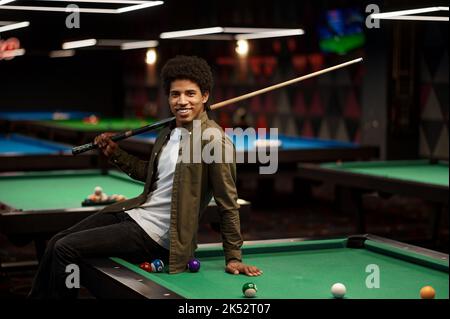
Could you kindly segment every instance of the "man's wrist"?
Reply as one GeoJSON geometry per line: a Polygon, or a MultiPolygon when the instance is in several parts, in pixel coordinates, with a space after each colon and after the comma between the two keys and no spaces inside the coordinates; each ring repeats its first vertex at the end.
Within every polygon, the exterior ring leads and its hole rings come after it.
{"type": "Polygon", "coordinates": [[[227,263],[227,264],[234,263],[239,263],[243,262],[239,259],[235,258],[232,258],[228,260],[227,263]]]}

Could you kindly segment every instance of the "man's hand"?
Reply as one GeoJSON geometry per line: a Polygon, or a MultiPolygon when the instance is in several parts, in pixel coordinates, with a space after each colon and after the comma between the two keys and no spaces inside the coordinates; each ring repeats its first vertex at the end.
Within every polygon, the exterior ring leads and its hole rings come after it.
{"type": "Polygon", "coordinates": [[[118,147],[118,144],[111,140],[111,136],[115,135],[112,133],[107,132],[109,133],[103,133],[95,138],[94,140],[94,144],[98,145],[99,149],[105,154],[105,156],[109,157],[115,152],[118,147]]]}
{"type": "Polygon", "coordinates": [[[227,264],[226,268],[226,272],[233,274],[240,274],[240,273],[244,274],[248,276],[258,276],[262,274],[263,272],[255,266],[250,266],[238,261],[231,261],[227,264]]]}

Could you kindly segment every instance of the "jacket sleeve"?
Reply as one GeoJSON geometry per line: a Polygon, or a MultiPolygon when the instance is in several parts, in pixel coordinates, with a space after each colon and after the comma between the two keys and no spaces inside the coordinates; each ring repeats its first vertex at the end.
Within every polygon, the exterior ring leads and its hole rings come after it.
{"type": "Polygon", "coordinates": [[[110,156],[109,161],[119,168],[121,170],[134,179],[145,182],[147,177],[149,161],[144,161],[135,156],[132,155],[119,148],[117,148],[115,152],[110,156]]]}
{"type": "Polygon", "coordinates": [[[243,241],[240,229],[239,206],[237,202],[238,196],[236,186],[236,174],[235,153],[234,146],[228,138],[222,137],[220,144],[222,151],[222,161],[216,162],[209,164],[209,181],[212,188],[214,198],[218,206],[220,217],[220,226],[226,263],[233,259],[242,261],[242,255],[241,248],[243,241]],[[228,152],[228,159],[232,159],[227,162],[226,152],[228,152]]]}

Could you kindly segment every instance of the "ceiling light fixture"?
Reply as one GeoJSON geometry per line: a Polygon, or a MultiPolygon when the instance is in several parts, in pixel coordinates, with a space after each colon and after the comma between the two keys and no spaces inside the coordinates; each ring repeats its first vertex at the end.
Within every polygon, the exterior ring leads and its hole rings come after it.
{"type": "Polygon", "coordinates": [[[87,40],[83,40],[67,42],[63,43],[62,47],[65,51],[66,50],[85,47],[94,46],[97,44],[97,40],[95,39],[85,39],[87,40]]]}
{"type": "Polygon", "coordinates": [[[75,50],[54,50],[49,53],[49,56],[52,58],[56,58],[71,57],[75,55],[75,50]]]}
{"type": "Polygon", "coordinates": [[[124,50],[136,49],[149,48],[154,48],[158,46],[158,41],[154,40],[150,40],[148,41],[139,41],[129,42],[125,42],[121,44],[121,49],[124,50]]]}
{"type": "Polygon", "coordinates": [[[381,19],[404,20],[427,21],[449,21],[449,17],[441,16],[443,17],[435,16],[418,16],[420,15],[415,16],[414,14],[418,14],[425,13],[443,11],[449,11],[449,7],[427,7],[425,8],[414,9],[406,10],[396,11],[381,13],[376,13],[369,15],[373,19],[381,19]]]}
{"type": "Polygon", "coordinates": [[[304,31],[301,29],[293,29],[291,30],[284,30],[274,31],[260,32],[245,34],[240,34],[236,35],[236,39],[238,40],[242,40],[259,39],[266,38],[281,37],[288,36],[303,35],[304,31]]]}
{"type": "Polygon", "coordinates": [[[70,2],[71,3],[91,3],[114,4],[133,4],[131,5],[116,9],[85,8],[77,8],[77,9],[54,6],[8,6],[2,5],[13,1],[15,0],[0,0],[0,9],[7,10],[37,11],[58,12],[70,12],[74,11],[82,13],[94,13],[115,14],[119,14],[132,11],[139,10],[147,8],[164,4],[164,1],[137,1],[115,0],[46,0],[40,0],[43,1],[70,2]]]}
{"type": "Polygon", "coordinates": [[[185,30],[168,32],[164,32],[160,34],[160,38],[163,39],[178,38],[194,36],[205,35],[219,33],[223,32],[223,28],[221,27],[214,27],[210,28],[205,28],[197,29],[185,30]]]}
{"type": "MultiPolygon", "coordinates": [[[[27,21],[23,21],[25,22],[9,22],[2,26],[0,26],[0,33],[3,32],[17,29],[22,28],[28,27],[31,24],[27,21]]],[[[1,25],[2,25],[1,21],[0,24],[1,25]]]]}
{"type": "Polygon", "coordinates": [[[291,29],[259,28],[250,28],[228,27],[210,27],[212,28],[207,28],[164,32],[160,34],[160,39],[175,39],[173,38],[186,39],[211,40],[236,40],[255,39],[277,37],[299,35],[306,33],[301,29],[291,29]]]}

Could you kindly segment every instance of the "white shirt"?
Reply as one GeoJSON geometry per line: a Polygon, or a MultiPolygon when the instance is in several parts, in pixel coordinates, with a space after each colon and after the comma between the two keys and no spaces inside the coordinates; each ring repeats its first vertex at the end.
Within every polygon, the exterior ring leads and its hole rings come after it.
{"type": "Polygon", "coordinates": [[[147,200],[141,206],[126,212],[140,225],[149,236],[164,248],[169,249],[169,233],[171,205],[173,182],[174,173],[178,157],[181,132],[178,127],[171,131],[170,139],[162,149],[158,163],[156,179],[156,188],[148,194],[147,200]]]}

